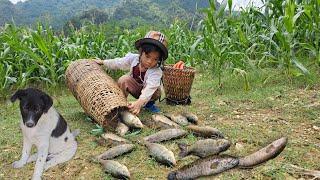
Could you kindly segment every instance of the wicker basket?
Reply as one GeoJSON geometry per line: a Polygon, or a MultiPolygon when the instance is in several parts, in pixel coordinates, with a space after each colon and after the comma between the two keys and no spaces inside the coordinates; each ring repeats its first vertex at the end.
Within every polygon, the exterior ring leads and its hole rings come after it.
{"type": "Polygon", "coordinates": [[[92,61],[88,60],[79,60],[72,62],[68,67],[65,73],[66,78],[66,82],[67,86],[76,98],[77,95],[75,89],[75,88],[80,80],[83,79],[86,74],[90,72],[97,72],[95,71],[101,72],[101,67],[96,63],[92,63],[92,61]]]}
{"type": "Polygon", "coordinates": [[[178,69],[171,67],[174,65],[166,65],[165,67],[164,65],[163,78],[164,88],[166,96],[166,101],[168,104],[172,104],[179,105],[177,104],[187,105],[191,103],[191,100],[190,93],[193,81],[195,74],[195,69],[191,67],[186,67],[183,69],[178,69]]]}
{"type": "Polygon", "coordinates": [[[66,71],[66,82],[68,87],[76,98],[86,113],[93,118],[96,122],[102,126],[107,130],[113,131],[117,124],[119,111],[127,108],[127,101],[123,93],[114,80],[106,74],[104,70],[98,65],[94,61],[86,60],[78,60],[69,65],[66,71]]]}

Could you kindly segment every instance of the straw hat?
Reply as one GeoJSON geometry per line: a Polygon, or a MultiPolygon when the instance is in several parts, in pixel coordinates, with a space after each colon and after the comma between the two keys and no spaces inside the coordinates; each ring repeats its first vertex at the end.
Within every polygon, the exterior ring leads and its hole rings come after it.
{"type": "Polygon", "coordinates": [[[141,45],[146,43],[155,45],[160,48],[160,49],[163,53],[163,60],[167,59],[168,55],[168,51],[167,49],[168,43],[166,38],[165,35],[160,32],[154,31],[149,31],[145,36],[145,37],[136,41],[135,44],[136,49],[140,50],[138,49],[142,46],[141,45]]]}

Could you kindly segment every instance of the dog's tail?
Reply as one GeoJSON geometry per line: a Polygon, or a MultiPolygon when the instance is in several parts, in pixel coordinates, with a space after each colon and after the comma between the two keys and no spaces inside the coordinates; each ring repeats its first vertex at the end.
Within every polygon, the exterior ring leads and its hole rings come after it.
{"type": "Polygon", "coordinates": [[[80,133],[80,129],[77,129],[71,132],[71,134],[75,137],[79,135],[80,133]]]}

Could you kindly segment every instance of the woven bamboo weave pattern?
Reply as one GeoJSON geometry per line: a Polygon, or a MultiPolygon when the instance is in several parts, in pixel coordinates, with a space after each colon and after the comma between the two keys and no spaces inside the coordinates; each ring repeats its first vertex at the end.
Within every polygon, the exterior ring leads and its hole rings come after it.
{"type": "Polygon", "coordinates": [[[182,101],[187,99],[190,97],[190,93],[193,81],[195,74],[195,69],[190,67],[186,67],[183,69],[177,69],[172,67],[172,65],[167,65],[164,67],[163,76],[163,80],[166,97],[168,99],[175,101],[182,101]]]}
{"type": "Polygon", "coordinates": [[[121,90],[113,79],[107,75],[103,69],[93,61],[87,60],[80,60],[74,62],[70,64],[66,72],[67,85],[82,107],[87,114],[94,118],[94,120],[108,130],[112,130],[116,126],[118,118],[118,114],[120,110],[126,109],[127,103],[126,99],[121,90]]]}
{"type": "Polygon", "coordinates": [[[67,87],[70,89],[74,96],[76,96],[74,87],[75,88],[80,79],[84,79],[83,78],[88,72],[101,71],[101,67],[96,63],[89,62],[91,61],[89,60],[78,60],[73,62],[68,66],[68,67],[65,74],[66,76],[67,87]]]}

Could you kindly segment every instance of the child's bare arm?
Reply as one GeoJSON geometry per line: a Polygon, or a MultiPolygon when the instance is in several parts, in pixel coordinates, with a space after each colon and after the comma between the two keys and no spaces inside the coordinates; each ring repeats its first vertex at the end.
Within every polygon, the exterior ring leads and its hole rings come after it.
{"type": "Polygon", "coordinates": [[[134,102],[129,104],[128,107],[131,113],[135,114],[135,115],[139,114],[142,107],[147,101],[142,99],[138,99],[138,100],[134,102]]]}

